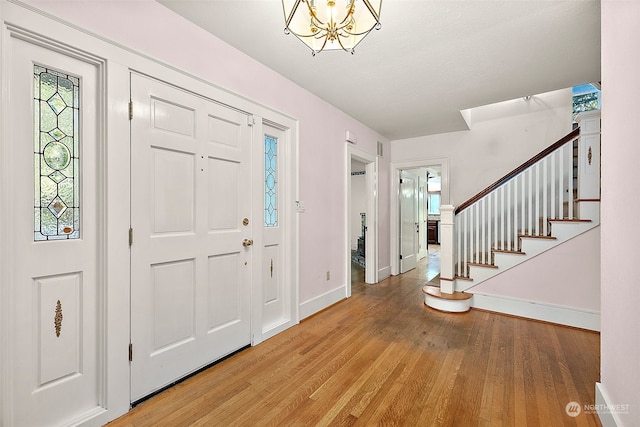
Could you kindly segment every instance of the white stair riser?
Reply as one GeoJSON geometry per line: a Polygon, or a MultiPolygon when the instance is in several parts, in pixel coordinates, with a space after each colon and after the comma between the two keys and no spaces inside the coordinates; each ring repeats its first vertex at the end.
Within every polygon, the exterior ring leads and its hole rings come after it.
{"type": "Polygon", "coordinates": [[[594,227],[593,222],[553,222],[552,225],[552,235],[557,238],[558,241],[565,241],[574,237],[594,227]]]}
{"type": "Polygon", "coordinates": [[[428,294],[425,294],[425,305],[438,310],[446,312],[465,312],[470,310],[471,304],[472,299],[458,300],[454,300],[439,298],[432,296],[428,294]]]}
{"type": "Polygon", "coordinates": [[[502,270],[508,269],[522,262],[527,258],[526,254],[521,254],[507,253],[496,252],[494,255],[494,264],[498,266],[502,270]]]}
{"type": "Polygon", "coordinates": [[[525,238],[527,237],[521,239],[521,250],[526,253],[526,258],[530,258],[539,254],[557,245],[558,241],[553,239],[525,238]]]}

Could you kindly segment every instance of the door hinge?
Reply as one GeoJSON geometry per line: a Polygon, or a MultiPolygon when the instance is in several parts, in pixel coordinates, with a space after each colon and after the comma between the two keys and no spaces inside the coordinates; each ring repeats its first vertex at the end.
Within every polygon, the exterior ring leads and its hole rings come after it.
{"type": "Polygon", "coordinates": [[[133,103],[131,100],[129,103],[129,120],[132,120],[133,118],[133,103]]]}
{"type": "Polygon", "coordinates": [[[403,179],[401,178],[399,181],[400,185],[401,184],[403,183],[403,179]]]}
{"type": "Polygon", "coordinates": [[[129,344],[128,352],[129,362],[132,362],[133,356],[133,350],[132,343],[129,344]]]}
{"type": "Polygon", "coordinates": [[[400,258],[401,261],[403,258],[403,257],[401,254],[399,258],[400,258]]]}
{"type": "Polygon", "coordinates": [[[255,125],[255,119],[253,115],[248,115],[247,118],[247,123],[250,127],[251,126],[255,125]]]}
{"type": "Polygon", "coordinates": [[[131,247],[133,243],[133,230],[131,227],[129,230],[129,246],[131,247]]]}

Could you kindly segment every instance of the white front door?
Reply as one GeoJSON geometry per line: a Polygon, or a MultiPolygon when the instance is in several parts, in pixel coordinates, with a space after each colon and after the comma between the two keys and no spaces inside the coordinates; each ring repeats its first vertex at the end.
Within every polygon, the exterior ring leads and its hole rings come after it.
{"type": "Polygon", "coordinates": [[[11,199],[4,202],[11,204],[9,241],[12,248],[10,282],[10,335],[7,339],[11,363],[11,426],[68,425],[88,419],[104,410],[104,356],[104,281],[100,272],[103,223],[99,210],[102,193],[100,185],[98,154],[102,142],[98,131],[101,111],[99,87],[100,69],[94,64],[41,47],[13,37],[7,40],[10,53],[8,104],[7,153],[10,157],[11,199]]]}
{"type": "Polygon", "coordinates": [[[415,175],[403,170],[400,188],[400,215],[401,225],[400,230],[400,272],[404,273],[416,267],[418,255],[418,239],[419,235],[416,190],[417,184],[415,175]]]}
{"type": "Polygon", "coordinates": [[[131,121],[132,193],[131,225],[133,230],[131,297],[131,335],[133,354],[131,366],[131,400],[135,401],[220,358],[250,344],[251,262],[252,244],[251,195],[251,134],[247,115],[170,85],[132,73],[131,82],[133,117],[131,121]]]}

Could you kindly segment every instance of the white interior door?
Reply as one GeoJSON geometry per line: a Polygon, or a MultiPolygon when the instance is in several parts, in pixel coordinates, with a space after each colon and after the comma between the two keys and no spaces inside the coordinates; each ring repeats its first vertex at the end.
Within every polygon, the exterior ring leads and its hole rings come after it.
{"type": "Polygon", "coordinates": [[[416,188],[417,186],[416,177],[407,171],[403,171],[400,187],[400,220],[401,224],[400,243],[400,272],[404,273],[416,267],[418,255],[419,233],[417,209],[417,201],[416,188]]]}
{"type": "Polygon", "coordinates": [[[96,65],[10,37],[10,90],[8,94],[8,107],[7,152],[11,157],[11,196],[10,239],[14,256],[10,275],[11,321],[9,344],[11,366],[12,426],[69,425],[103,411],[103,359],[101,355],[104,299],[103,279],[100,274],[101,216],[98,210],[101,193],[99,185],[97,154],[101,142],[98,130],[100,117],[99,70],[96,65]]]}
{"type": "Polygon", "coordinates": [[[250,343],[251,259],[251,136],[247,115],[188,92],[146,77],[132,74],[131,87],[134,116],[131,121],[132,205],[131,221],[134,237],[131,249],[132,277],[131,302],[133,360],[131,366],[131,394],[134,401],[250,343]]]}
{"type": "Polygon", "coordinates": [[[418,259],[421,260],[427,256],[427,205],[426,201],[427,193],[427,187],[426,180],[421,176],[419,177],[418,192],[418,204],[419,242],[419,254],[418,259]]]}

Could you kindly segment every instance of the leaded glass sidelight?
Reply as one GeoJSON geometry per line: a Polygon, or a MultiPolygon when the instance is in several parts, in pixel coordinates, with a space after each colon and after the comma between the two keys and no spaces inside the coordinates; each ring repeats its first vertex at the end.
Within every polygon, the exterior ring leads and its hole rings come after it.
{"type": "Polygon", "coordinates": [[[277,139],[266,134],[264,138],[265,146],[265,153],[264,157],[265,161],[264,169],[265,179],[265,191],[264,198],[265,204],[264,225],[267,227],[277,227],[278,223],[277,189],[277,143],[277,139]]]}
{"type": "Polygon", "coordinates": [[[34,65],[34,229],[34,241],[76,239],[80,237],[79,163],[79,108],[80,86],[79,78],[40,66],[34,65]]]}

